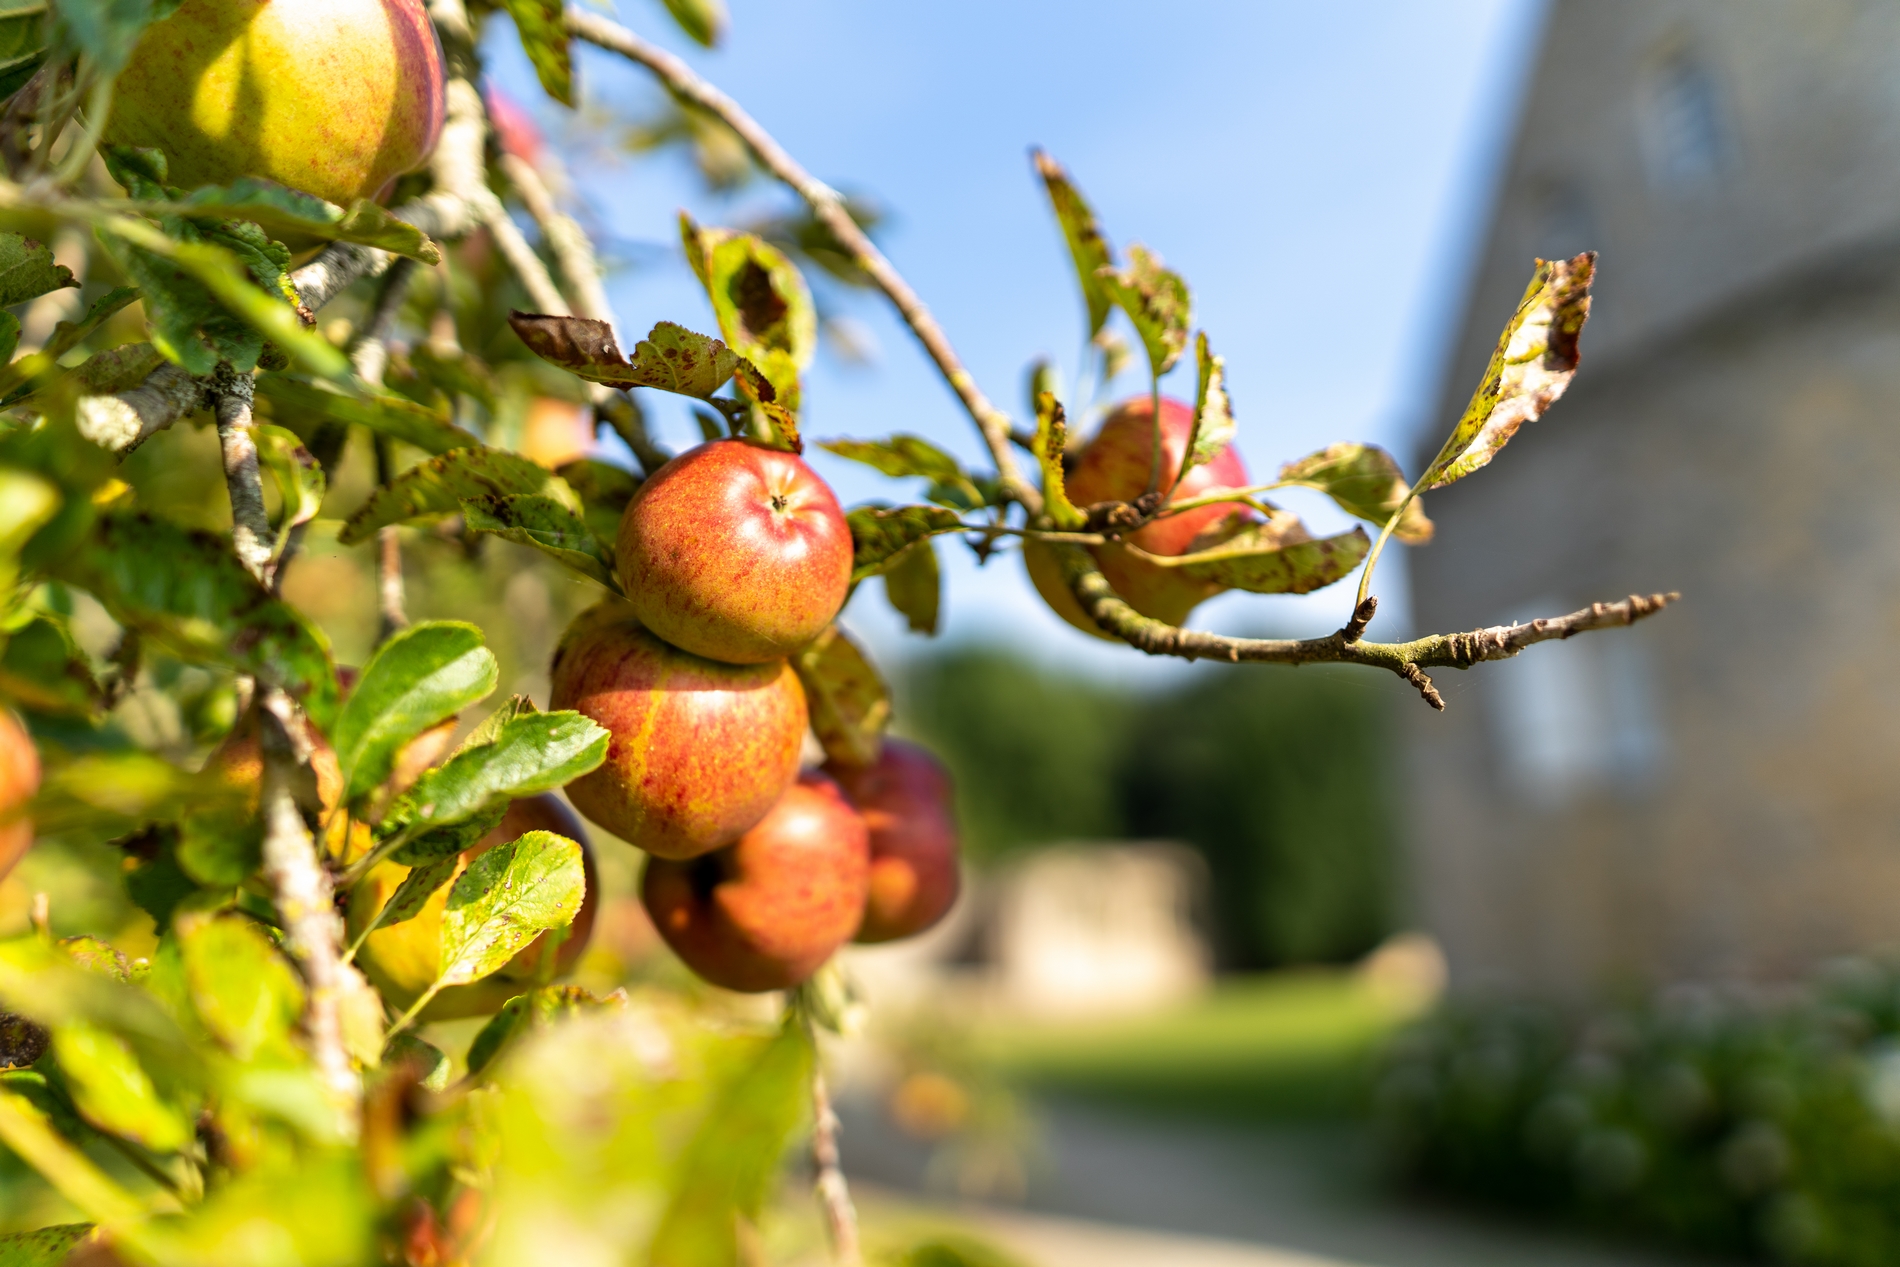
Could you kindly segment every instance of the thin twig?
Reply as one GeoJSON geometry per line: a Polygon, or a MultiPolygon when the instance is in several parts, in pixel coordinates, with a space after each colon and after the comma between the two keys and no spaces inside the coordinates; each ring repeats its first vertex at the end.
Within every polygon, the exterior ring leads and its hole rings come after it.
{"type": "Polygon", "coordinates": [[[1004,490],[1034,517],[1041,509],[1041,494],[1023,478],[1010,447],[1011,420],[985,397],[925,304],[852,218],[841,196],[807,172],[738,103],[694,72],[683,60],[639,38],[631,31],[576,5],[565,10],[565,23],[570,34],[641,64],[659,77],[676,96],[715,115],[739,137],[763,168],[795,191],[859,266],[889,298],[975,422],[989,450],[1004,490]]]}
{"type": "Polygon", "coordinates": [[[601,272],[590,238],[575,220],[561,211],[536,166],[516,155],[502,152],[498,164],[535,222],[554,257],[579,314],[614,325],[614,320],[602,282],[601,272]]]}
{"type": "Polygon", "coordinates": [[[311,744],[295,703],[278,687],[260,687],[261,744],[263,759],[262,811],[264,816],[263,871],[284,929],[286,949],[300,966],[307,986],[304,1031],[319,1072],[341,1102],[353,1105],[361,1090],[343,1041],[341,1006],[347,970],[339,957],[344,928],[336,912],[332,879],[318,858],[316,846],[295,800],[294,781],[309,765],[311,744]]]}
{"type": "Polygon", "coordinates": [[[837,1136],[839,1127],[820,1062],[814,1059],[811,1092],[815,1117],[811,1148],[816,1173],[815,1190],[824,1212],[836,1267],[861,1267],[862,1259],[857,1216],[841,1166],[837,1136]]]}
{"type": "Polygon", "coordinates": [[[1430,706],[1442,711],[1446,705],[1425,670],[1442,667],[1464,669],[1483,662],[1510,658],[1531,645],[1595,630],[1625,626],[1660,611],[1680,598],[1680,593],[1633,595],[1619,602],[1598,603],[1563,616],[1460,633],[1432,635],[1405,643],[1371,643],[1358,640],[1372,612],[1362,603],[1349,625],[1328,637],[1304,640],[1236,638],[1184,629],[1139,614],[1116,594],[1086,551],[1076,546],[1054,545],[1065,579],[1080,603],[1097,625],[1145,653],[1183,658],[1292,664],[1351,663],[1386,669],[1413,684],[1430,706]]]}
{"type": "MultiPolygon", "coordinates": [[[[401,543],[398,525],[390,524],[378,529],[377,577],[379,617],[378,645],[408,626],[401,543]]],[[[395,474],[392,463],[391,442],[382,436],[375,439],[375,455],[379,485],[387,486],[395,474]]]]}
{"type": "Polygon", "coordinates": [[[233,550],[242,564],[266,586],[270,581],[273,537],[265,507],[254,430],[253,404],[254,380],[250,374],[236,371],[225,361],[213,375],[212,397],[233,521],[233,550]]]}

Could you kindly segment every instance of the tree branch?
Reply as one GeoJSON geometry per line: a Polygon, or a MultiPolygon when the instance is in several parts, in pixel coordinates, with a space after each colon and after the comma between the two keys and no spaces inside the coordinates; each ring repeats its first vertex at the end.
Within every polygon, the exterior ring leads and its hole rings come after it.
{"type": "Polygon", "coordinates": [[[1147,654],[1199,659],[1290,664],[1347,663],[1386,669],[1411,683],[1431,707],[1443,711],[1445,704],[1425,669],[1444,667],[1464,669],[1479,663],[1509,658],[1535,643],[1564,639],[1589,631],[1630,625],[1680,599],[1680,593],[1634,595],[1618,602],[1598,603],[1563,616],[1461,633],[1432,635],[1402,644],[1370,643],[1359,641],[1377,600],[1362,604],[1346,627],[1328,637],[1304,640],[1236,638],[1184,629],[1139,614],[1116,594],[1084,548],[1051,543],[1072,592],[1098,626],[1147,654]]]}
{"type": "Polygon", "coordinates": [[[820,1063],[814,1058],[811,1091],[815,1118],[811,1148],[816,1173],[815,1188],[824,1213],[837,1267],[860,1267],[863,1261],[856,1213],[841,1166],[837,1136],[839,1121],[832,1107],[827,1086],[820,1063]]]}
{"type": "Polygon", "coordinates": [[[580,314],[613,325],[615,321],[603,287],[600,268],[589,236],[574,219],[560,210],[539,171],[530,162],[506,151],[499,156],[498,166],[516,191],[550,248],[580,314]]]}
{"type": "Polygon", "coordinates": [[[976,424],[988,448],[1005,491],[1033,517],[1041,510],[1041,494],[1024,479],[1010,449],[1011,422],[985,397],[925,304],[851,217],[840,195],[805,171],[738,103],[694,72],[684,61],[636,36],[632,31],[582,8],[572,7],[565,11],[565,23],[570,34],[635,61],[656,75],[674,94],[718,117],[738,136],[765,170],[794,190],[897,309],[976,424]]]}
{"type": "Polygon", "coordinates": [[[111,451],[126,454],[158,432],[206,407],[208,380],[200,380],[176,364],[168,362],[154,370],[139,386],[113,395],[81,396],[76,405],[77,428],[85,438],[111,451]]]}
{"type": "Polygon", "coordinates": [[[258,455],[253,432],[254,379],[247,373],[237,373],[224,361],[212,375],[211,398],[216,417],[223,464],[233,517],[233,549],[239,560],[262,583],[270,587],[273,539],[264,501],[258,455]]]}

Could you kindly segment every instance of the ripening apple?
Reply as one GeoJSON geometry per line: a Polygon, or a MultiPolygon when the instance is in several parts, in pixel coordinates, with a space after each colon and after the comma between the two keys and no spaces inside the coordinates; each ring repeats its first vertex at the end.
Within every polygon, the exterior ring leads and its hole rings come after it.
{"type": "Polygon", "coordinates": [[[795,455],[743,440],[719,440],[694,448],[667,463],[642,485],[622,516],[616,551],[620,580],[638,619],[659,637],[694,654],[734,664],[757,664],[784,658],[812,640],[829,625],[846,599],[852,570],[853,541],[841,507],[827,484],[795,455]]]}
{"type": "Polygon", "coordinates": [[[858,930],[869,886],[870,858],[867,825],[831,779],[809,772],[788,789],[764,819],[727,848],[690,860],[649,859],[642,881],[642,901],[663,939],[694,972],[714,985],[745,993],[788,988],[805,980],[858,930]]]}
{"type": "Polygon", "coordinates": [[[577,710],[610,731],[609,751],[602,766],[569,784],[566,791],[574,806],[603,829],[661,858],[690,858],[729,844],[765,816],[796,776],[807,725],[806,701],[797,677],[784,661],[739,666],[694,656],[653,636],[623,603],[611,599],[579,615],[563,636],[552,661],[551,708],[577,710]]]}
{"type": "Polygon", "coordinates": [[[34,839],[33,826],[22,812],[38,791],[41,778],[41,766],[35,746],[25,729],[11,711],[0,705],[0,878],[4,878],[27,851],[34,839]]]}
{"type": "Polygon", "coordinates": [[[894,739],[885,740],[879,759],[867,767],[831,761],[824,766],[862,816],[868,829],[871,859],[869,891],[863,922],[854,939],[867,944],[913,936],[936,924],[954,905],[960,888],[959,847],[950,775],[929,751],[917,745],[894,739]]]}
{"type": "Polygon", "coordinates": [[[400,175],[421,165],[435,146],[446,112],[443,56],[423,0],[186,0],[170,15],[146,28],[117,82],[105,138],[111,144],[156,147],[166,154],[172,185],[227,184],[240,177],[263,177],[346,206],[358,198],[376,198],[400,175]]]}
{"type": "MultiPolygon", "coordinates": [[[[580,844],[586,885],[581,905],[567,929],[544,932],[489,978],[441,991],[422,1014],[425,1020],[443,1020],[491,1013],[525,987],[569,973],[584,952],[591,936],[599,899],[599,883],[590,839],[577,815],[551,792],[513,801],[500,824],[462,854],[456,877],[481,853],[533,831],[550,831],[580,844]]],[[[441,923],[452,881],[437,890],[414,918],[371,932],[355,960],[388,1001],[405,1009],[434,981],[439,971],[441,923]]],[[[348,914],[349,935],[352,941],[367,927],[411,871],[409,867],[387,861],[372,868],[352,892],[348,914]]]]}
{"type": "MultiPolygon", "coordinates": [[[[1148,491],[1153,465],[1153,402],[1146,396],[1125,402],[1108,415],[1097,432],[1077,453],[1064,485],[1071,501],[1080,507],[1107,501],[1132,501],[1148,491]]],[[[1223,591],[1222,585],[1189,578],[1131,555],[1121,544],[1112,543],[1090,550],[1110,585],[1138,612],[1170,624],[1181,624],[1197,604],[1223,591]]],[[[1164,476],[1159,485],[1169,502],[1189,500],[1221,489],[1246,488],[1249,480],[1238,453],[1229,445],[1174,485],[1193,424],[1192,406],[1164,397],[1161,412],[1164,476]]],[[[1171,557],[1210,547],[1251,514],[1244,507],[1230,503],[1205,506],[1151,522],[1124,539],[1149,554],[1171,557]]],[[[1032,581],[1047,603],[1069,623],[1089,634],[1111,640],[1085,613],[1062,578],[1056,559],[1048,548],[1032,541],[1022,551],[1032,581]]]]}

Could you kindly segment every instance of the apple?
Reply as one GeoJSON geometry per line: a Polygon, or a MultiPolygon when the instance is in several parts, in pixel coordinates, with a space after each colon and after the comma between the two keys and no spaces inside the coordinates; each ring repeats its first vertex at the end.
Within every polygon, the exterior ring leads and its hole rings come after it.
{"type": "MultiPolygon", "coordinates": [[[[539,829],[573,839],[581,846],[586,893],[571,925],[559,933],[543,933],[488,979],[442,990],[422,1014],[427,1021],[490,1014],[525,987],[569,973],[589,943],[599,901],[599,883],[590,840],[578,817],[554,794],[544,794],[513,801],[500,824],[462,854],[455,876],[484,851],[539,829]]],[[[436,979],[440,964],[440,928],[452,881],[437,890],[414,918],[372,932],[355,960],[388,1001],[405,1009],[436,979]]],[[[354,942],[408,875],[411,868],[386,861],[372,868],[352,892],[348,913],[349,937],[354,942]]]]}
{"type": "Polygon", "coordinates": [[[762,663],[787,657],[828,627],[848,596],[854,544],[841,507],[828,485],[795,455],[743,440],[719,440],[694,448],[668,462],[643,484],[623,514],[617,541],[618,576],[638,619],[660,638],[694,654],[734,664],[762,663]]]}
{"type": "Polygon", "coordinates": [[[441,50],[423,0],[185,0],[174,13],[146,28],[119,79],[104,137],[109,144],[156,147],[168,157],[170,183],[184,187],[229,183],[240,177],[263,177],[345,206],[359,198],[376,198],[400,175],[421,165],[433,149],[445,117],[445,73],[441,50]]]}
{"type": "MultiPolygon", "coordinates": [[[[1064,482],[1071,501],[1080,506],[1113,501],[1133,501],[1148,491],[1153,465],[1154,430],[1152,400],[1142,396],[1119,405],[1077,454],[1064,482]]],[[[1170,624],[1181,625],[1195,606],[1223,591],[1223,586],[1186,577],[1135,557],[1122,544],[1110,543],[1090,550],[1110,585],[1138,612],[1170,624]]],[[[1195,467],[1177,486],[1174,477],[1179,470],[1194,420],[1191,405],[1163,397],[1161,414],[1164,475],[1159,487],[1171,504],[1217,491],[1250,486],[1243,462],[1231,446],[1223,447],[1211,461],[1195,467]]],[[[1245,507],[1229,503],[1201,507],[1149,523],[1123,539],[1149,554],[1172,557],[1211,547],[1252,515],[1245,507]]],[[[1032,540],[1022,550],[1031,581],[1051,608],[1067,622],[1089,634],[1116,641],[1093,623],[1062,579],[1054,553],[1032,540]]]]}
{"type": "Polygon", "coordinates": [[[32,824],[23,814],[24,809],[37,793],[41,779],[41,767],[36,748],[26,730],[12,712],[0,705],[0,879],[8,874],[32,844],[34,837],[32,824]]]}
{"type": "Polygon", "coordinates": [[[566,787],[572,804],[601,828],[658,857],[691,858],[730,843],[765,816],[796,776],[807,726],[806,700],[795,674],[784,661],[739,666],[701,658],[662,641],[640,623],[628,605],[611,599],[579,615],[563,636],[552,661],[551,707],[578,710],[610,731],[609,753],[601,766],[566,787]]]}
{"type": "Polygon", "coordinates": [[[790,787],[762,820],[729,847],[688,861],[651,858],[642,879],[642,899],[661,937],[694,972],[714,985],[743,993],[789,988],[806,979],[856,932],[864,911],[871,873],[867,825],[829,777],[807,772],[790,787]]]}
{"type": "Polygon", "coordinates": [[[879,760],[866,767],[831,761],[824,766],[866,821],[871,859],[869,889],[864,918],[855,940],[868,944],[913,936],[936,924],[953,907],[960,889],[959,848],[950,775],[929,751],[917,745],[893,739],[885,741],[879,760]]]}

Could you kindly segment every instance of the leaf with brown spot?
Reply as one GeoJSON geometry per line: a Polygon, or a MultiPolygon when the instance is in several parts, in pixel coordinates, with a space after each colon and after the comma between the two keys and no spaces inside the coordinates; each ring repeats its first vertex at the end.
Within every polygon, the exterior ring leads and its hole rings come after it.
{"type": "Polygon", "coordinates": [[[793,664],[807,697],[812,729],[828,756],[846,764],[869,765],[877,760],[892,711],[888,688],[862,650],[835,623],[793,657],[793,664]]]}
{"type": "Polygon", "coordinates": [[[726,343],[755,366],[774,387],[777,402],[795,414],[801,406],[800,375],[809,367],[817,345],[817,314],[807,285],[793,262],[780,250],[751,233],[702,228],[682,213],[681,231],[688,258],[706,289],[726,343]]]}
{"type": "Polygon", "coordinates": [[[1098,334],[1115,304],[1099,275],[1103,269],[1113,271],[1115,262],[1112,249],[1102,234],[1091,207],[1071,182],[1063,168],[1040,148],[1032,150],[1032,160],[1044,184],[1070,252],[1086,308],[1090,337],[1098,334]]]}
{"type": "Polygon", "coordinates": [[[1587,252],[1563,261],[1538,260],[1531,282],[1501,336],[1478,390],[1420,484],[1429,489],[1441,488],[1485,466],[1524,423],[1539,417],[1564,394],[1580,362],[1579,339],[1589,311],[1596,253],[1587,252]]]}
{"type": "Polygon", "coordinates": [[[1153,373],[1157,378],[1171,369],[1185,350],[1191,318],[1191,295],[1183,279],[1163,266],[1161,258],[1137,244],[1129,247],[1130,264],[1124,269],[1100,268],[1096,274],[1105,292],[1126,312],[1142,341],[1153,373]]]}
{"type": "Polygon", "coordinates": [[[872,504],[854,508],[846,516],[854,541],[854,559],[853,584],[883,572],[910,546],[926,537],[959,530],[963,526],[957,513],[944,507],[916,505],[890,507],[872,504]]]}
{"type": "Polygon", "coordinates": [[[510,326],[536,355],[587,380],[619,387],[650,387],[702,399],[709,397],[735,375],[743,359],[722,342],[669,322],[659,322],[636,347],[632,362],[623,355],[608,323],[582,317],[513,312],[509,316],[510,326]]]}
{"type": "Polygon", "coordinates": [[[585,894],[585,880],[581,848],[576,842],[546,831],[534,831],[478,855],[451,888],[442,917],[440,964],[435,988],[466,984],[491,974],[542,933],[571,923],[585,894]]]}
{"type": "Polygon", "coordinates": [[[1204,580],[1255,593],[1306,593],[1331,585],[1355,570],[1370,548],[1370,541],[1362,527],[1324,539],[1311,539],[1295,516],[1282,514],[1269,523],[1253,526],[1211,549],[1174,557],[1156,556],[1126,544],[1121,547],[1142,560],[1204,580]]]}
{"type": "MultiPolygon", "coordinates": [[[[1376,446],[1342,442],[1282,467],[1279,478],[1282,483],[1314,488],[1329,495],[1345,512],[1383,527],[1411,489],[1394,457],[1376,446]]],[[[1420,545],[1430,540],[1435,530],[1417,498],[1411,499],[1393,533],[1399,540],[1420,545]]]]}
{"type": "Polygon", "coordinates": [[[1236,429],[1231,402],[1225,386],[1223,358],[1212,355],[1205,331],[1196,336],[1198,378],[1195,410],[1189,439],[1177,483],[1194,467],[1212,461],[1232,440],[1236,429]]]}
{"type": "Polygon", "coordinates": [[[527,457],[509,451],[476,445],[453,450],[413,466],[374,492],[338,533],[339,542],[347,546],[369,539],[380,527],[460,511],[465,501],[495,497],[530,495],[550,498],[568,511],[578,513],[582,503],[565,481],[527,457]]]}
{"type": "Polygon", "coordinates": [[[1079,529],[1087,523],[1087,516],[1071,502],[1066,492],[1062,459],[1067,440],[1066,418],[1063,407],[1050,392],[1042,392],[1037,396],[1037,429],[1031,446],[1042,470],[1045,511],[1056,528],[1070,531],[1079,529]]]}

